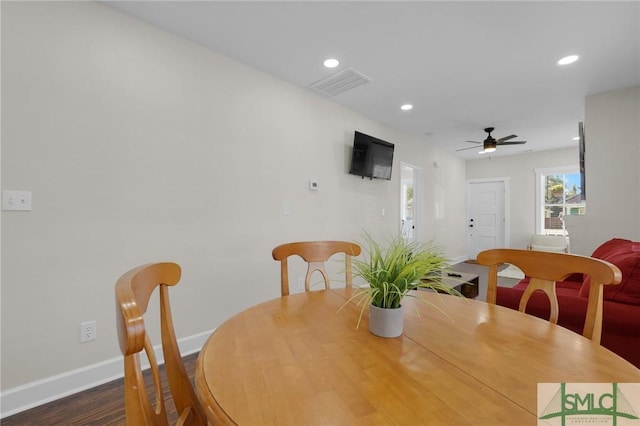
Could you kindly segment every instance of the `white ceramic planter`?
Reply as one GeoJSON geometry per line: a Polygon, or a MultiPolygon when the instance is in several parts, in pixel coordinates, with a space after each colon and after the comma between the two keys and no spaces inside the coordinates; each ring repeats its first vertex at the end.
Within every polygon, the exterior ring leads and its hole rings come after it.
{"type": "Polygon", "coordinates": [[[370,332],[377,336],[390,338],[400,336],[403,332],[403,311],[402,307],[393,309],[381,308],[371,305],[369,306],[369,326],[370,332]]]}

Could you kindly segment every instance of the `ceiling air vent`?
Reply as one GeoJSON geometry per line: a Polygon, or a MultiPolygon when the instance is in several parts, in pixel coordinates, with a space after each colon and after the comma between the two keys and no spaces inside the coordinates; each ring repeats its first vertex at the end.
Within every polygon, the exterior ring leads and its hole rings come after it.
{"type": "Polygon", "coordinates": [[[373,82],[373,80],[365,75],[351,68],[347,68],[315,82],[309,85],[311,88],[327,95],[334,96],[364,84],[373,82]]]}

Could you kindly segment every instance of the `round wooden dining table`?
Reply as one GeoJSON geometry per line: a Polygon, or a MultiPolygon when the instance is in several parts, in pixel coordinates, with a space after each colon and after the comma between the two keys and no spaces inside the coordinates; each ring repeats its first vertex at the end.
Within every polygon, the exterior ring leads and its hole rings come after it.
{"type": "Polygon", "coordinates": [[[361,308],[349,299],[354,290],[348,288],[294,294],[259,304],[232,317],[215,330],[203,346],[196,364],[196,391],[213,424],[270,425],[537,425],[537,383],[640,383],[640,370],[615,354],[578,334],[544,320],[508,308],[448,295],[426,292],[404,300],[404,334],[396,338],[382,338],[369,333],[366,308],[360,326],[356,328],[361,308]]]}

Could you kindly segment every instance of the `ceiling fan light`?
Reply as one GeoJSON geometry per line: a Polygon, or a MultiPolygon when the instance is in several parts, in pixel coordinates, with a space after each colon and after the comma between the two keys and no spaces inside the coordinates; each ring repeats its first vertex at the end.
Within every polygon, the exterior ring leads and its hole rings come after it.
{"type": "Polygon", "coordinates": [[[496,140],[490,137],[485,140],[483,145],[485,153],[486,152],[495,152],[497,147],[496,140]]]}

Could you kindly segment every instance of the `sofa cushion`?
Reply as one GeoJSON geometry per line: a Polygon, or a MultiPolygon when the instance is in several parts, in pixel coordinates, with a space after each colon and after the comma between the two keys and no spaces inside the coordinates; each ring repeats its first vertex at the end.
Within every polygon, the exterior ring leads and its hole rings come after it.
{"type": "Polygon", "coordinates": [[[601,341],[601,345],[605,347],[629,361],[640,369],[640,316],[637,312],[639,308],[632,305],[606,301],[603,304],[603,327],[601,341]]]}
{"type": "MultiPolygon", "coordinates": [[[[603,301],[603,320],[601,344],[634,364],[640,368],[640,315],[637,306],[609,301],[603,301]]],[[[575,332],[581,334],[583,329],[587,306],[587,299],[563,294],[571,290],[558,288],[559,314],[558,324],[575,332]]],[[[517,310],[526,284],[519,284],[512,288],[497,287],[497,304],[517,310]]],[[[548,297],[540,292],[535,292],[529,301],[526,312],[544,319],[548,319],[550,311],[548,297]]]]}
{"type": "MultiPolygon", "coordinates": [[[[604,287],[603,292],[603,299],[616,302],[634,305],[640,305],[640,243],[631,243],[625,245],[624,251],[619,247],[615,248],[611,253],[606,254],[602,254],[602,260],[605,260],[615,265],[620,269],[622,276],[621,284],[615,285],[609,285],[604,287]]],[[[579,292],[579,296],[587,299],[590,285],[590,277],[587,277],[582,287],[579,292]]]]}
{"type": "Polygon", "coordinates": [[[617,238],[614,238],[602,244],[597,248],[594,251],[591,256],[596,258],[603,259],[605,254],[611,254],[615,250],[621,247],[624,247],[628,245],[634,243],[630,240],[617,238]]]}
{"type": "MultiPolygon", "coordinates": [[[[637,307],[627,304],[605,301],[603,305],[603,334],[627,336],[640,340],[640,315],[637,307]]],[[[559,312],[559,324],[581,334],[586,316],[587,300],[566,294],[566,290],[558,292],[559,312]]],[[[518,285],[512,288],[498,287],[496,304],[517,310],[526,285],[522,286],[518,285]]],[[[527,305],[526,312],[544,319],[548,319],[550,312],[550,306],[547,296],[540,291],[536,291],[532,295],[527,305]]],[[[636,355],[640,360],[640,352],[636,355]]]]}
{"type": "MultiPolygon", "coordinates": [[[[566,281],[560,281],[556,282],[556,294],[560,295],[561,294],[574,297],[579,297],[579,293],[583,286],[583,281],[575,281],[567,279],[566,281]]],[[[531,277],[526,277],[517,284],[512,288],[517,288],[524,291],[528,285],[531,277]]],[[[569,276],[573,278],[573,275],[569,276]]]]}
{"type": "MultiPolygon", "coordinates": [[[[587,300],[576,297],[576,291],[557,287],[556,292],[558,297],[559,309],[559,315],[558,324],[579,334],[582,334],[584,323],[586,316],[586,306],[587,300]],[[569,292],[573,292],[571,296],[566,295],[569,292]]],[[[516,310],[518,310],[520,300],[527,284],[521,283],[512,288],[498,287],[496,304],[516,310]]],[[[540,291],[536,291],[531,296],[524,312],[548,320],[550,312],[550,304],[547,295],[540,291]]]]}

